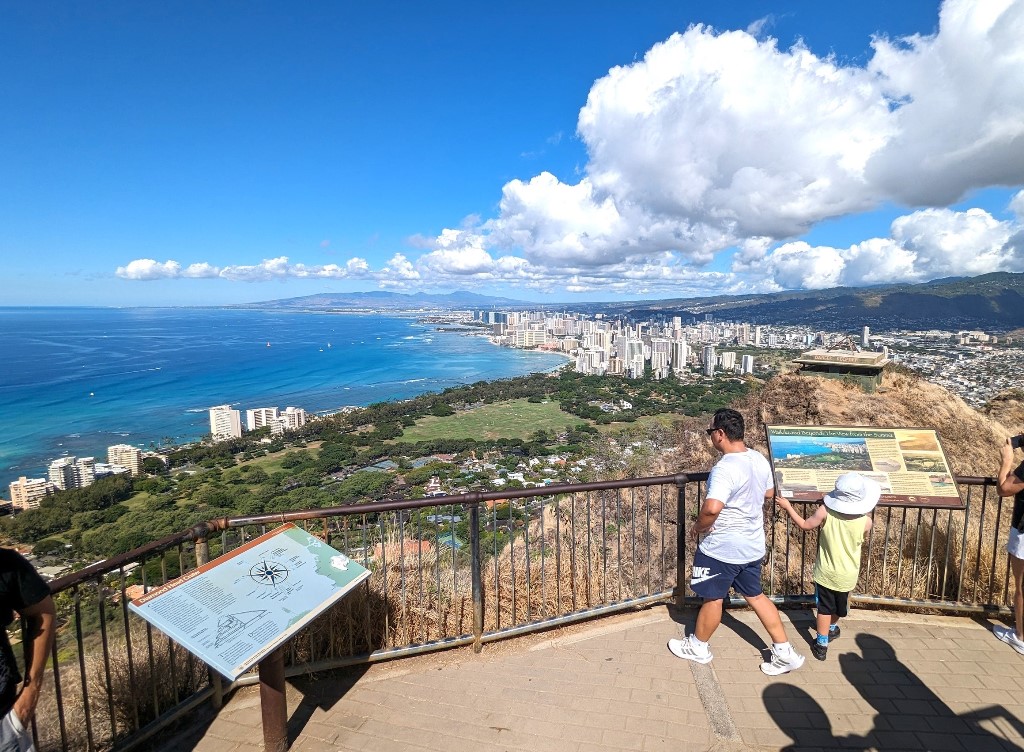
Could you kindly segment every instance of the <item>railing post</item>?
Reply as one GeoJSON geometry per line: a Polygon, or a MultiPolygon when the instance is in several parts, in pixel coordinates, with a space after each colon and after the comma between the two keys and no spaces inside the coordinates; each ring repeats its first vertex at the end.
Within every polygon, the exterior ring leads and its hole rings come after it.
{"type": "MultiPolygon", "coordinates": [[[[213,692],[211,699],[211,703],[214,710],[219,711],[223,706],[223,681],[220,673],[213,669],[208,667],[209,678],[213,692]]],[[[200,567],[209,562],[209,544],[208,539],[204,537],[196,540],[195,548],[197,567],[200,567]]]]}
{"type": "Polygon", "coordinates": [[[688,478],[684,473],[676,476],[677,494],[677,508],[676,517],[677,521],[676,544],[677,555],[676,568],[676,575],[677,579],[674,593],[677,607],[682,608],[684,604],[685,592],[685,561],[687,532],[686,527],[686,502],[685,489],[688,478]]]}
{"type": "Polygon", "coordinates": [[[471,573],[472,587],[474,643],[473,641],[473,651],[479,654],[482,650],[482,642],[484,615],[482,576],[480,559],[481,553],[479,522],[480,518],[478,501],[470,504],[469,512],[470,534],[471,573]]]}

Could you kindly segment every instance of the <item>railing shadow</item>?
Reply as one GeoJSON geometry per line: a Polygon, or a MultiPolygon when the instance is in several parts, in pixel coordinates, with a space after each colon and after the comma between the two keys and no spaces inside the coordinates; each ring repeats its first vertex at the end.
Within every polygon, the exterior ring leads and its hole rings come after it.
{"type": "Polygon", "coordinates": [[[793,751],[811,748],[839,748],[851,750],[885,749],[924,750],[957,748],[958,743],[968,749],[991,750],[1023,750],[1019,746],[985,728],[983,722],[1001,721],[1010,724],[1018,734],[1024,736],[1024,723],[1000,706],[992,706],[961,714],[956,713],[922,681],[911,668],[899,660],[894,649],[886,640],[871,634],[861,634],[854,639],[861,653],[841,653],[839,660],[843,676],[875,711],[871,730],[865,735],[836,736],[829,718],[814,698],[798,687],[782,683],[769,685],[762,694],[764,706],[776,724],[793,742],[783,750],[793,751]]]}

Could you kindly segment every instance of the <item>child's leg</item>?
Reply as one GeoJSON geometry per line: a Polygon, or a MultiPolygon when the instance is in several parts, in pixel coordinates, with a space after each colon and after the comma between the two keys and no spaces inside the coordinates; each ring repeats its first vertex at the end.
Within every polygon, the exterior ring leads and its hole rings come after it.
{"type": "Polygon", "coordinates": [[[824,614],[819,611],[816,620],[816,626],[818,635],[827,638],[831,625],[839,618],[833,615],[824,614]]]}

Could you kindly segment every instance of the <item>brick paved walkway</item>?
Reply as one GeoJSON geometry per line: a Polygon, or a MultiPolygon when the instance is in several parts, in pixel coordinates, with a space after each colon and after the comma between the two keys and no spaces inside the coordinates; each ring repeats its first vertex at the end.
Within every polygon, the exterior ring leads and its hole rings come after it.
{"type": "MultiPolygon", "coordinates": [[[[597,620],[571,630],[487,645],[479,656],[466,649],[288,681],[289,730],[295,752],[442,750],[449,752],[674,750],[737,752],[741,750],[1024,750],[1024,657],[992,637],[989,620],[858,611],[842,622],[843,632],[824,662],[815,661],[808,650],[812,621],[807,611],[783,612],[791,639],[808,658],[800,671],[771,679],[758,670],[767,637],[751,611],[730,611],[712,641],[715,660],[704,667],[674,658],[664,644],[691,627],[695,614],[658,606],[636,614],[597,620]]],[[[164,740],[163,750],[195,749],[201,752],[255,752],[263,748],[258,688],[237,690],[216,717],[197,722],[187,734],[164,740]]]]}

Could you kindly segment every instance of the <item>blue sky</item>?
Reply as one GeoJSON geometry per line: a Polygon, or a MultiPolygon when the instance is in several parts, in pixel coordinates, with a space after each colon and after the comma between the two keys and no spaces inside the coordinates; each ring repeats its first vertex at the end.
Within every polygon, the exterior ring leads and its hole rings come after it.
{"type": "Polygon", "coordinates": [[[610,300],[871,284],[1024,269],[1024,69],[1024,0],[951,2],[773,3],[395,3],[0,3],[0,250],[4,285],[0,305],[211,305],[357,290],[446,292],[461,289],[528,300],[610,300]]]}

